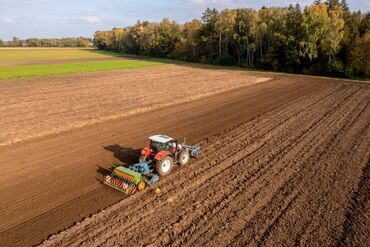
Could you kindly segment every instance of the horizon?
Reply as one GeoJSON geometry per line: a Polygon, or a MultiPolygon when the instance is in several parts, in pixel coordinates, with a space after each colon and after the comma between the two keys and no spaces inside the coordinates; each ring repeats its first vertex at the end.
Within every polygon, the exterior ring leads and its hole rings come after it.
{"type": "MultiPolygon", "coordinates": [[[[297,1],[283,0],[265,0],[257,2],[249,0],[178,0],[172,1],[164,0],[160,0],[153,2],[146,0],[131,2],[127,1],[109,0],[104,2],[93,0],[91,1],[83,0],[76,2],[68,0],[62,2],[53,0],[21,0],[16,2],[9,0],[0,0],[1,7],[0,12],[0,40],[9,41],[15,36],[21,39],[38,38],[54,38],[81,37],[92,38],[95,32],[99,30],[110,30],[115,27],[124,27],[133,25],[138,21],[160,21],[164,18],[168,18],[176,21],[180,23],[184,23],[193,19],[200,19],[203,13],[207,7],[214,8],[221,10],[227,8],[240,8],[244,7],[248,8],[259,9],[263,6],[270,7],[286,7],[290,4],[300,4],[302,8],[313,3],[313,0],[301,0],[297,1]]],[[[351,11],[369,12],[370,8],[370,0],[361,0],[359,1],[347,1],[351,11]]]]}

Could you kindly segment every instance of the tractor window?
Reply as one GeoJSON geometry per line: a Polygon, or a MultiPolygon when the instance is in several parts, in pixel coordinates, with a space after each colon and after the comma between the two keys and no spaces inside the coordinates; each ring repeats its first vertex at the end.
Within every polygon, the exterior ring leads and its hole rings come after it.
{"type": "Polygon", "coordinates": [[[173,142],[167,142],[165,145],[165,149],[169,151],[171,151],[173,147],[173,142]]]}
{"type": "Polygon", "coordinates": [[[165,149],[164,144],[162,143],[151,141],[150,146],[150,148],[154,150],[155,152],[159,152],[165,149]]]}
{"type": "Polygon", "coordinates": [[[150,148],[154,150],[155,152],[159,152],[164,150],[171,151],[173,148],[173,142],[162,143],[151,141],[150,144],[150,148]]]}

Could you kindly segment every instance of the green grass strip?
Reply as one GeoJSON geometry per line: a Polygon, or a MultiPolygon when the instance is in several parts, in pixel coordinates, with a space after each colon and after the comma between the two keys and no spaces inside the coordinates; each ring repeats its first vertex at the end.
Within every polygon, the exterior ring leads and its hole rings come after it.
{"type": "Polygon", "coordinates": [[[88,72],[101,71],[124,69],[148,67],[161,65],[164,63],[147,61],[137,60],[121,60],[119,61],[100,61],[88,62],[70,63],[56,64],[40,65],[18,66],[10,66],[0,67],[0,79],[20,78],[29,77],[46,76],[53,75],[88,72]]]}

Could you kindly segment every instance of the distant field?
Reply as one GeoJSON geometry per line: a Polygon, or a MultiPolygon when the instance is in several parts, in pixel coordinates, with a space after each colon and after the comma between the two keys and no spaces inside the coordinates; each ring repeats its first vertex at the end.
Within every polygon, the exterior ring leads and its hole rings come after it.
{"type": "Polygon", "coordinates": [[[68,59],[91,58],[97,58],[110,57],[115,56],[111,53],[101,52],[93,49],[61,48],[0,48],[0,61],[6,62],[15,61],[49,60],[68,59]]]}
{"type": "Polygon", "coordinates": [[[22,48],[10,48],[6,49],[0,49],[0,79],[18,78],[44,76],[64,74],[88,72],[134,68],[150,67],[160,65],[163,63],[156,62],[123,58],[114,53],[103,52],[91,49],[82,49],[62,48],[58,49],[22,48]]]}
{"type": "MultiPolygon", "coordinates": [[[[45,77],[5,80],[0,81],[0,111],[1,115],[0,122],[0,145],[7,144],[40,136],[57,133],[79,127],[90,125],[95,123],[119,118],[141,112],[177,103],[184,103],[210,95],[263,82],[271,78],[251,75],[247,72],[235,71],[211,70],[175,65],[166,65],[143,68],[73,74],[54,77],[45,77]]],[[[89,63],[98,66],[105,66],[109,67],[131,65],[136,66],[149,65],[141,61],[127,60],[127,63],[112,64],[112,61],[105,64],[99,63],[89,63]]],[[[71,69],[83,67],[72,64],[71,69]]]]}
{"type": "Polygon", "coordinates": [[[160,65],[162,64],[157,62],[152,62],[137,60],[119,60],[117,61],[100,61],[77,63],[66,63],[58,64],[40,65],[20,66],[16,66],[0,67],[0,79],[19,78],[26,77],[45,76],[50,75],[67,74],[74,73],[89,72],[111,70],[122,69],[135,68],[150,67],[160,65]]]}

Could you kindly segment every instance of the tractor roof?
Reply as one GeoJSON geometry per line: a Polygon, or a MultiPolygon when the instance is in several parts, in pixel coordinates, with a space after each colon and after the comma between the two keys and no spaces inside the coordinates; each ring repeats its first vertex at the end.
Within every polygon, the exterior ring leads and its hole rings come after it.
{"type": "Polygon", "coordinates": [[[170,137],[165,135],[152,135],[154,136],[150,136],[149,139],[150,140],[152,141],[161,143],[165,143],[174,139],[170,137]]]}

